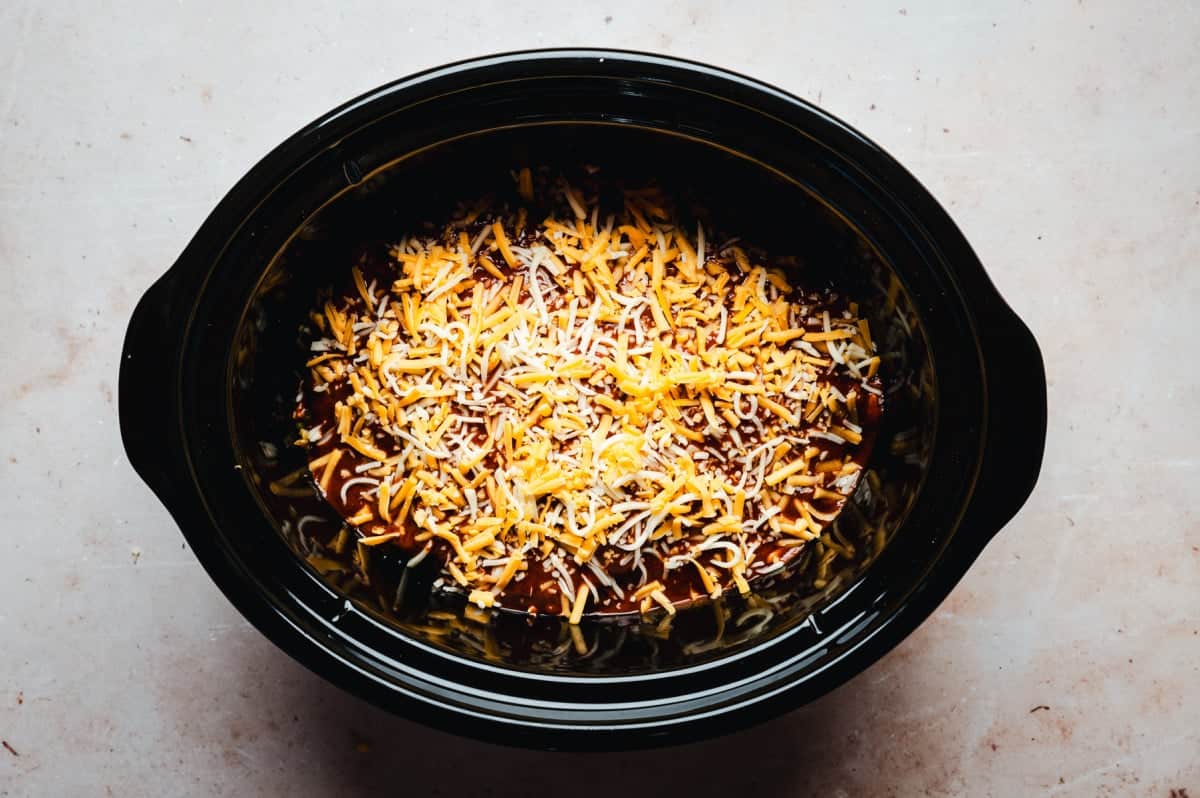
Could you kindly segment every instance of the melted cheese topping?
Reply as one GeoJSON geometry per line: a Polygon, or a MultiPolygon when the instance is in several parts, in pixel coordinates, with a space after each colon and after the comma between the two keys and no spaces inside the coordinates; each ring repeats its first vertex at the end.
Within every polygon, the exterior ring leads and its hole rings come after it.
{"type": "MultiPolygon", "coordinates": [[[[643,557],[654,555],[666,569],[694,569],[705,594],[716,597],[729,587],[748,593],[747,577],[779,564],[755,560],[762,539],[814,540],[833,516],[814,505],[817,500],[844,500],[859,466],[848,455],[827,459],[821,440],[852,447],[864,439],[855,406],[860,393],[834,388],[872,379],[879,364],[867,322],[793,289],[786,275],[739,246],[713,247],[702,228],[674,224],[656,191],[627,192],[622,213],[601,217],[598,202],[560,181],[551,200],[563,211],[530,227],[523,208],[515,214],[464,214],[439,238],[408,237],[389,252],[394,273],[379,281],[354,270],[354,291],[326,304],[312,318],[321,335],[311,343],[310,390],[338,397],[328,423],[337,447],[310,463],[318,485],[327,493],[343,452],[351,452],[365,476],[349,481],[368,485],[350,521],[367,534],[366,545],[382,545],[399,536],[389,530],[409,528],[423,547],[411,562],[419,562],[439,540],[449,552],[442,572],[481,608],[503,605],[506,591],[535,560],[561,593],[562,612],[574,623],[627,587],[645,611],[656,605],[675,612],[660,582],[648,580],[643,557]],[[609,575],[610,569],[633,575],[633,585],[609,575]]],[[[533,178],[523,169],[517,177],[521,199],[534,199],[533,178]]]]}

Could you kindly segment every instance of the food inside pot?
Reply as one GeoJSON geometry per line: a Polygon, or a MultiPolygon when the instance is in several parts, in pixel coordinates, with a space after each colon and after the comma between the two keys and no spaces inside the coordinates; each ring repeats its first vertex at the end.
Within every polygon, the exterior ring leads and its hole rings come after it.
{"type": "Polygon", "coordinates": [[[717,234],[719,220],[686,217],[662,188],[617,186],[592,169],[567,178],[549,169],[515,171],[512,192],[464,205],[440,227],[398,233],[391,247],[363,251],[345,283],[314,304],[305,333],[311,351],[295,411],[314,489],[358,532],[360,546],[394,548],[413,566],[437,567],[436,588],[460,592],[478,607],[563,615],[577,623],[583,615],[648,611],[751,590],[754,580],[778,572],[825,533],[857,486],[882,417],[883,387],[870,326],[853,299],[826,287],[801,285],[805,273],[790,259],[772,256],[747,242],[717,234]]]}

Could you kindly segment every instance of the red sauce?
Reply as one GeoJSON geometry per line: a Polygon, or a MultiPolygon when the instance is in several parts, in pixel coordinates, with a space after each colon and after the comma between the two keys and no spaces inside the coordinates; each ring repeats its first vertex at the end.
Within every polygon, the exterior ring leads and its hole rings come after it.
{"type": "MultiPolygon", "coordinates": [[[[345,379],[327,383],[313,371],[302,389],[295,416],[304,429],[319,428],[325,434],[307,447],[310,462],[339,449],[343,452],[327,479],[326,491],[317,486],[325,469],[314,469],[314,489],[342,518],[351,519],[365,506],[376,504],[377,483],[360,472],[377,462],[344,445],[331,430],[337,426],[335,408],[353,392],[345,379]]],[[[856,445],[811,435],[806,443],[817,450],[812,463],[850,462],[859,465],[858,470],[844,469],[834,498],[827,490],[817,499],[813,487],[797,486],[778,517],[787,523],[800,521],[799,500],[827,519],[838,513],[854,490],[873,447],[882,411],[882,381],[876,376],[857,380],[830,365],[819,377],[819,382],[856,401],[855,421],[863,433],[856,445]]],[[[709,594],[697,568],[688,563],[667,569],[665,563],[694,547],[694,534],[679,540],[663,540],[654,550],[644,549],[638,568],[630,553],[610,544],[600,546],[592,556],[619,588],[604,588],[598,608],[589,601],[588,615],[635,612],[645,604],[633,597],[639,586],[658,581],[668,602],[680,605],[705,599],[709,594]]],[[[525,558],[526,570],[517,574],[502,592],[503,609],[558,614],[564,607],[559,573],[535,553],[525,558]]],[[[418,557],[426,568],[444,570],[455,554],[451,544],[420,529],[409,516],[400,525],[375,518],[357,529],[365,536],[392,535],[382,546],[406,559],[418,557]]],[[[754,563],[744,576],[750,581],[778,571],[796,559],[804,547],[787,543],[796,540],[763,527],[757,532],[742,532],[738,540],[745,551],[753,547],[754,563]]],[[[816,291],[794,288],[783,297],[801,310],[805,328],[811,332],[823,331],[825,313],[837,323],[849,312],[846,298],[827,290],[816,291]]],[[[385,287],[404,274],[396,262],[379,256],[364,258],[359,264],[364,280],[385,287]]],[[[485,287],[500,280],[491,273],[499,270],[507,281],[511,273],[500,253],[484,250],[472,271],[472,279],[485,287]]],[[[708,462],[716,462],[738,446],[731,434],[711,434],[690,448],[708,462]]],[[[723,591],[734,587],[727,568],[715,565],[730,556],[727,549],[716,548],[693,553],[696,560],[714,576],[723,591]]],[[[359,292],[352,284],[334,293],[334,304],[341,308],[366,310],[359,292]]],[[[390,457],[404,451],[405,439],[377,435],[372,442],[390,457]]],[[[543,232],[527,227],[514,233],[513,245],[527,248],[538,243],[543,232]]],[[[565,556],[563,563],[575,585],[581,576],[599,581],[590,569],[565,556]]],[[[747,449],[761,443],[754,424],[748,421],[738,426],[742,446],[747,449]]],[[[484,457],[481,467],[493,471],[504,466],[497,447],[484,457]]],[[[461,589],[444,572],[433,584],[447,590],[461,589]]],[[[618,399],[622,391],[616,384],[599,384],[596,389],[618,399]]],[[[729,463],[722,469],[731,483],[742,477],[740,470],[729,463]]],[[[640,312],[642,326],[653,328],[654,316],[648,306],[640,312]]],[[[484,392],[489,401],[502,402],[507,400],[493,385],[484,392]]],[[[742,276],[729,260],[719,262],[731,274],[731,284],[742,276]]],[[[756,412],[761,421],[771,421],[772,413],[761,404],[756,412]]],[[[473,239],[483,227],[481,222],[465,228],[473,239]]],[[[565,304],[565,298],[559,295],[547,300],[552,308],[565,304]]],[[[486,434],[480,427],[472,443],[482,444],[486,434]]],[[[520,302],[531,301],[528,288],[520,290],[520,302]]],[[[715,331],[707,338],[710,348],[719,342],[715,331]]],[[[734,309],[732,294],[725,301],[731,315],[734,309]]],[[[811,431],[803,422],[798,430],[802,436],[811,431]]]]}

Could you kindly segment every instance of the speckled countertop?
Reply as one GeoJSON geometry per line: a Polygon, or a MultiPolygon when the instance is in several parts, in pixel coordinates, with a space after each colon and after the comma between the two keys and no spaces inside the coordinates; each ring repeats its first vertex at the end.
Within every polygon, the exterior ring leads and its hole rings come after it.
{"type": "Polygon", "coordinates": [[[467,766],[485,795],[527,795],[533,767],[571,796],[622,795],[673,770],[686,795],[1114,795],[1200,798],[1200,361],[1195,352],[1200,291],[1200,6],[1187,2],[765,3],[737,13],[732,3],[426,4],[211,2],[80,4],[10,0],[0,6],[0,402],[0,526],[0,796],[355,796],[459,794],[467,766]],[[218,199],[268,148],[339,101],[420,68],[501,48],[584,43],[664,51],[742,70],[817,101],[880,142],[912,170],[955,216],[1002,292],[1040,338],[1049,377],[1050,419],[1045,466],[1037,491],[931,619],[882,661],[820,702],[726,740],[624,757],[538,755],[461,741],[385,715],[331,687],[283,655],[240,618],[203,573],[167,514],[128,466],[118,437],[114,395],[119,348],[128,315],[143,289],[171,263],[218,199]]]}

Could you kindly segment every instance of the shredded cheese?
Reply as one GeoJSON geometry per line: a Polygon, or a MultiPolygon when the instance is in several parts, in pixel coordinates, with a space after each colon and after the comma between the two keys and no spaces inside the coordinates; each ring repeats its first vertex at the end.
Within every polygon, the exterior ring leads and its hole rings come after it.
{"type": "MultiPolygon", "coordinates": [[[[414,539],[424,547],[407,562],[415,567],[436,548],[446,554],[443,571],[480,610],[498,606],[537,560],[570,624],[619,600],[673,614],[677,590],[666,577],[672,563],[691,563],[706,595],[716,598],[727,588],[749,593],[749,577],[762,572],[753,550],[766,539],[780,550],[813,539],[840,508],[860,471],[847,469],[854,448],[868,437],[862,417],[880,361],[866,320],[840,310],[825,295],[799,292],[757,252],[741,246],[710,247],[703,225],[690,237],[671,218],[669,201],[654,190],[627,191],[624,212],[601,219],[598,196],[560,181],[550,204],[560,212],[532,226],[524,208],[502,216],[475,209],[453,220],[444,236],[406,238],[390,249],[390,273],[374,280],[355,266],[352,290],[312,315],[321,336],[310,345],[309,388],[332,408],[298,443],[319,448],[309,467],[325,496],[340,484],[340,500],[369,547],[414,539]],[[844,377],[865,389],[844,395],[833,380],[844,377]],[[340,471],[371,476],[339,481],[340,471]],[[613,577],[616,560],[632,565],[613,577]],[[351,482],[370,486],[347,494],[351,482]]],[[[541,186],[530,169],[513,173],[520,201],[533,204],[541,186]]]]}

